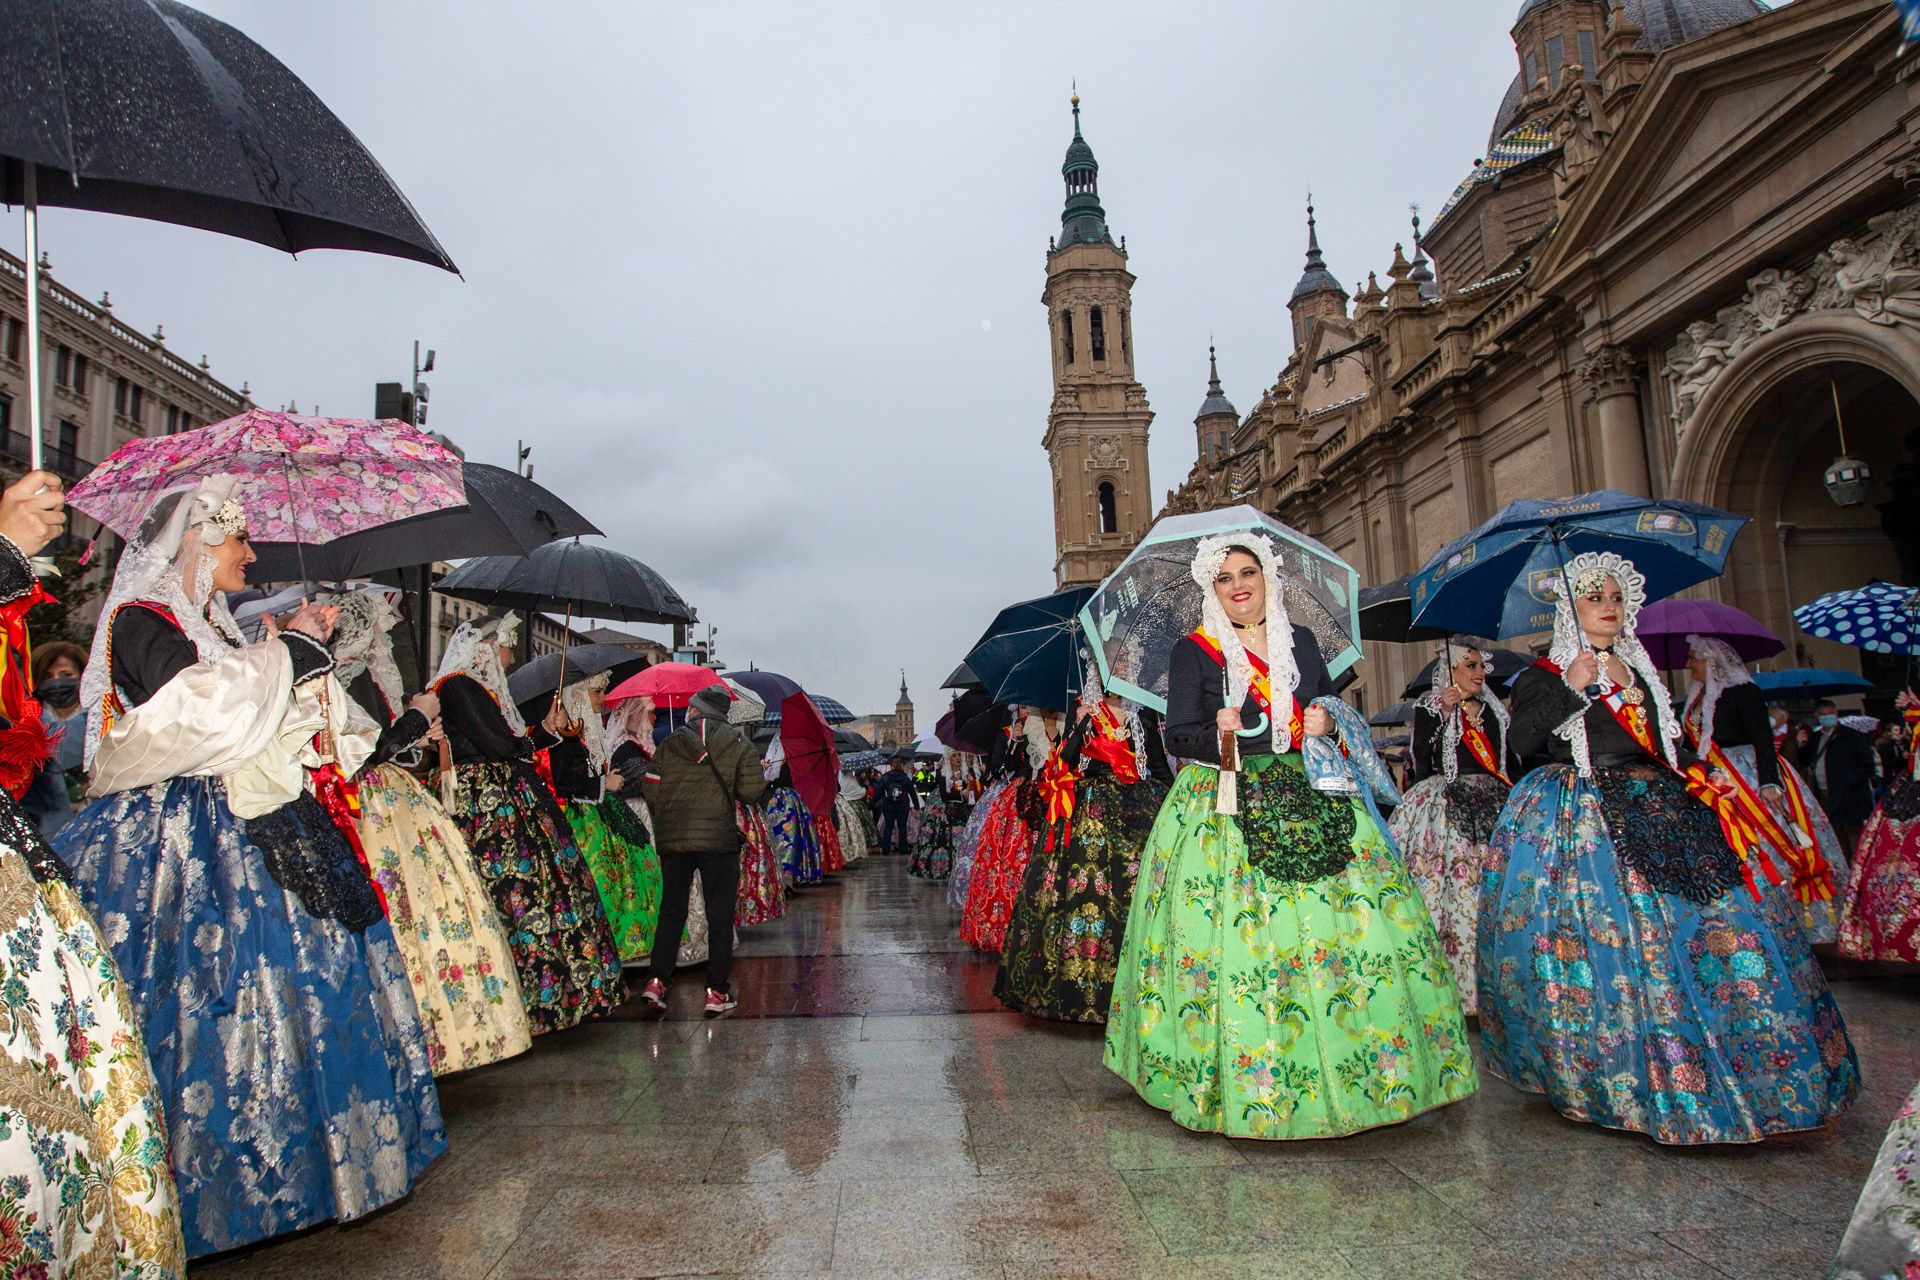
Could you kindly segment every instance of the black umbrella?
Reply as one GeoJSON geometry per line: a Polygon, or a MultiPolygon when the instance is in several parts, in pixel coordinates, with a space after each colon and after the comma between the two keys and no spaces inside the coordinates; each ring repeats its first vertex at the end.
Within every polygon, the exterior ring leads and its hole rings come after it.
{"type": "MultiPolygon", "coordinates": [[[[564,654],[565,682],[569,684],[605,672],[609,673],[609,687],[647,668],[651,663],[645,655],[623,646],[604,644],[587,644],[571,648],[564,654]]],[[[516,668],[508,677],[510,694],[517,706],[556,692],[560,685],[563,654],[551,653],[534,659],[516,668]]]]}
{"type": "Polygon", "coordinates": [[[1415,705],[1408,700],[1395,704],[1376,713],[1368,719],[1368,725],[1376,727],[1381,727],[1413,723],[1415,711],[1415,705]]]}
{"type": "MultiPolygon", "coordinates": [[[[1503,688],[1510,686],[1519,675],[1533,665],[1535,660],[1531,655],[1508,649],[1495,649],[1490,651],[1492,655],[1490,678],[1493,683],[1503,688]]],[[[1402,693],[1404,699],[1413,699],[1432,688],[1439,659],[1435,658],[1422,668],[1402,693]]],[[[1464,646],[1456,652],[1466,653],[1464,646]]]]}
{"type": "MultiPolygon", "coordinates": [[[[295,253],[312,248],[353,249],[418,260],[453,271],[454,264],[376,160],[347,127],[284,65],[234,28],[173,0],[0,0],[0,200],[25,207],[30,422],[40,422],[37,209],[42,204],[135,216],[224,233],[295,253]]],[[[29,430],[37,467],[41,432],[29,430]]]]}
{"type": "Polygon", "coordinates": [[[1411,619],[1410,585],[1413,575],[1408,574],[1389,583],[1361,589],[1359,600],[1360,635],[1362,639],[1404,643],[1414,641],[1445,638],[1450,632],[1444,629],[1413,626],[1411,619]]]}
{"type": "Polygon", "coordinates": [[[1080,690],[1082,677],[1077,613],[1095,591],[1090,587],[1073,587],[1046,597],[1019,602],[1002,609],[964,661],[996,701],[1038,706],[1048,710],[1064,710],[1072,706],[1080,690]]]}
{"type": "Polygon", "coordinates": [[[954,670],[942,685],[942,689],[962,690],[981,687],[981,682],[967,663],[963,661],[954,670]]]}
{"type": "Polygon", "coordinates": [[[499,608],[570,614],[631,622],[664,624],[695,621],[695,611],[656,571],[634,558],[600,546],[565,540],[541,546],[524,557],[487,556],[469,560],[434,586],[437,592],[499,608]]]}
{"type": "Polygon", "coordinates": [[[305,575],[331,579],[349,579],[436,561],[481,556],[523,556],[557,539],[603,532],[543,486],[506,468],[470,461],[463,466],[467,505],[414,517],[314,546],[280,542],[254,542],[258,561],[249,574],[259,581],[284,581],[305,575]]]}
{"type": "Polygon", "coordinates": [[[832,730],[836,752],[846,753],[871,751],[875,750],[873,743],[861,734],[842,728],[832,730]]]}
{"type": "Polygon", "coordinates": [[[1009,724],[1010,710],[1007,705],[993,705],[980,712],[959,722],[955,734],[955,741],[949,744],[961,750],[980,755],[991,755],[1009,724]]]}
{"type": "Polygon", "coordinates": [[[777,673],[755,669],[743,671],[731,671],[727,676],[760,697],[770,715],[776,717],[770,723],[778,725],[777,714],[781,706],[788,697],[805,692],[801,686],[790,678],[777,673]]]}

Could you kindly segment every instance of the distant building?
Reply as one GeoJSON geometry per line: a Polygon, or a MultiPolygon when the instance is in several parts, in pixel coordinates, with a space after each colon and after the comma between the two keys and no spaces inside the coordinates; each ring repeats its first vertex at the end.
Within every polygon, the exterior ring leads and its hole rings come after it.
{"type": "Polygon", "coordinates": [[[916,734],[914,707],[908,693],[903,672],[900,696],[892,713],[878,713],[857,718],[842,727],[860,735],[872,742],[877,750],[892,751],[906,747],[914,741],[916,734]]]}

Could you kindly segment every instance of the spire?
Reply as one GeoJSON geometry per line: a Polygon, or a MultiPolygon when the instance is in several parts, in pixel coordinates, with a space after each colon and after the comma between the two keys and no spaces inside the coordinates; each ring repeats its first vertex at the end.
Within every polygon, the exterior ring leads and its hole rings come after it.
{"type": "Polygon", "coordinates": [[[1302,298],[1319,292],[1330,291],[1346,296],[1344,289],[1326,266],[1317,237],[1317,221],[1310,193],[1307,207],[1309,238],[1304,272],[1292,295],[1292,300],[1296,302],[1302,298]]]}
{"type": "Polygon", "coordinates": [[[1237,418],[1237,411],[1224,395],[1217,369],[1217,355],[1214,347],[1210,342],[1209,349],[1209,367],[1210,373],[1207,396],[1196,416],[1196,421],[1222,414],[1230,415],[1237,418]]]}
{"type": "Polygon", "coordinates": [[[1435,275],[1424,250],[1418,203],[1410,207],[1414,242],[1416,253],[1407,280],[1419,285],[1421,299],[1434,302],[1441,296],[1435,275]]]}
{"type": "Polygon", "coordinates": [[[901,671],[901,684],[899,702],[902,706],[910,704],[910,698],[908,692],[906,676],[903,668],[901,671]]]}
{"type": "Polygon", "coordinates": [[[1221,395],[1221,388],[1217,368],[1217,357],[1215,348],[1210,342],[1209,351],[1209,364],[1210,368],[1209,391],[1211,395],[1221,395]]]}
{"type": "Polygon", "coordinates": [[[1080,102],[1076,85],[1070,101],[1074,124],[1074,136],[1068,148],[1062,168],[1066,197],[1062,217],[1063,228],[1057,243],[1058,249],[1064,249],[1078,243],[1111,244],[1112,238],[1106,224],[1097,189],[1098,165],[1091,148],[1081,133],[1080,102]]]}

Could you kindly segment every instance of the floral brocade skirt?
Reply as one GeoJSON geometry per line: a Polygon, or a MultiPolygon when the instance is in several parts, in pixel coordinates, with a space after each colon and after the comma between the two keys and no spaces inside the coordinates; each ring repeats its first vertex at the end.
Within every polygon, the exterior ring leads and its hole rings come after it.
{"type": "Polygon", "coordinates": [[[955,842],[954,864],[948,883],[948,905],[957,911],[965,908],[970,888],[972,871],[983,831],[994,802],[1004,791],[1013,785],[1010,780],[1002,779],[987,786],[975,803],[955,842]]]}
{"type": "Polygon", "coordinates": [[[1851,958],[1883,961],[1920,962],[1920,783],[1909,776],[1896,781],[1876,808],[1861,834],[1850,876],[1844,888],[1839,939],[1841,953],[1851,958]]]}
{"type": "Polygon", "coordinates": [[[82,810],[54,842],[112,949],[139,1016],[166,1118],[189,1257],[227,1251],[332,1219],[355,1219],[400,1198],[446,1146],[439,1102],[411,983],[385,918],[357,933],[332,920],[315,918],[269,875],[267,856],[228,807],[224,783],[190,777],[103,797],[82,810]]]}
{"type": "Polygon", "coordinates": [[[436,1076],[471,1069],[523,1053],[530,1047],[531,1034],[507,937],[461,833],[437,802],[405,771],[389,763],[367,771],[357,782],[362,812],[357,825],[375,878],[385,894],[389,921],[418,1005],[430,1063],[436,1076]]]}
{"type": "Polygon", "coordinates": [[[864,801],[858,804],[844,794],[835,799],[835,812],[845,863],[850,866],[867,856],[876,841],[869,841],[866,829],[859,820],[858,811],[865,809],[864,801]]]}
{"type": "Polygon", "coordinates": [[[1122,784],[1105,764],[1093,763],[1077,786],[1072,820],[1059,822],[1039,833],[1007,926],[994,994],[1011,1010],[1065,1022],[1105,1022],[1142,852],[1168,787],[1151,775],[1132,785],[1122,784]]]}
{"type": "Polygon", "coordinates": [[[659,915],[664,876],[645,827],[623,800],[611,794],[596,803],[570,802],[562,806],[574,841],[592,876],[621,962],[642,960],[649,955],[659,915]]]}
{"type": "MultiPolygon", "coordinates": [[[[8,1276],[119,1276],[174,1280],[185,1275],[186,1253],[161,1101],[129,992],[93,919],[69,886],[58,879],[38,882],[9,832],[0,836],[0,987],[8,1015],[0,1027],[0,1246],[0,1266],[8,1276]]],[[[10,799],[0,801],[22,841],[33,838],[10,799]]]]}
{"type": "Polygon", "coordinates": [[[1482,889],[1478,963],[1482,1031],[1489,1068],[1522,1090],[1545,1094],[1555,1109],[1572,1119],[1643,1133],[1668,1144],[1749,1143],[1777,1133],[1818,1128],[1845,1110],[1860,1086],[1859,1070],[1840,1013],[1783,894],[1763,891],[1757,900],[1737,876],[1720,886],[1659,883],[1671,860],[1637,844],[1666,839],[1670,850],[1685,840],[1689,805],[1704,809],[1673,782],[1650,785],[1621,844],[1610,825],[1605,796],[1620,770],[1598,770],[1594,780],[1581,779],[1569,765],[1537,768],[1514,787],[1494,835],[1482,889]]]}
{"type": "Polygon", "coordinates": [[[918,879],[946,880],[952,872],[954,831],[945,803],[935,799],[928,802],[922,814],[919,835],[910,852],[908,874],[918,879]]]}
{"type": "Polygon", "coordinates": [[[1242,760],[1239,818],[1214,812],[1219,773],[1207,765],[1189,764],[1177,778],[1147,840],[1121,953],[1106,1033],[1105,1064],[1186,1129],[1268,1140],[1329,1138],[1400,1122],[1471,1095],[1478,1084],[1452,977],[1421,898],[1371,815],[1357,802],[1307,792],[1298,752],[1242,760]],[[1313,832],[1348,831],[1344,861],[1313,832]],[[1295,833],[1293,849],[1271,843],[1283,829],[1295,833]],[[1268,796],[1269,812],[1255,808],[1255,796],[1268,796]]]}
{"type": "Polygon", "coordinates": [[[791,788],[781,787],[771,791],[765,806],[765,821],[775,849],[779,855],[784,876],[796,884],[815,884],[824,878],[821,849],[813,818],[798,793],[791,788]]]}
{"type": "Polygon", "coordinates": [[[564,1029],[612,1011],[623,998],[619,955],[592,873],[575,845],[570,826],[549,791],[530,765],[519,762],[470,762],[457,765],[458,791],[451,815],[463,834],[507,934],[533,1035],[564,1029]]]}
{"type": "Polygon", "coordinates": [[[1915,1085],[1889,1127],[1846,1230],[1830,1273],[1832,1280],[1906,1280],[1920,1273],[1920,1084],[1915,1085]]]}
{"type": "Polygon", "coordinates": [[[1452,973],[1464,1013],[1473,1014],[1477,1007],[1475,962],[1481,884],[1487,857],[1487,843],[1509,789],[1500,779],[1486,774],[1468,774],[1450,784],[1438,774],[1423,780],[1408,790],[1390,822],[1391,833],[1405,856],[1407,868],[1425,903],[1452,973]]]}
{"type": "Polygon", "coordinates": [[[1035,834],[1023,811],[1031,799],[1032,783],[1014,783],[997,798],[984,823],[972,868],[966,904],[960,927],[960,937],[978,950],[997,954],[1003,947],[1006,927],[1025,871],[1035,834]]]}
{"type": "Polygon", "coordinates": [[[814,825],[816,834],[820,844],[822,869],[824,873],[835,873],[845,870],[847,865],[838,830],[830,813],[826,818],[816,818],[814,825]]]}
{"type": "Polygon", "coordinates": [[[736,904],[736,926],[746,927],[781,918],[785,911],[785,897],[780,862],[764,819],[757,807],[736,802],[736,820],[742,836],[741,871],[736,904]]]}

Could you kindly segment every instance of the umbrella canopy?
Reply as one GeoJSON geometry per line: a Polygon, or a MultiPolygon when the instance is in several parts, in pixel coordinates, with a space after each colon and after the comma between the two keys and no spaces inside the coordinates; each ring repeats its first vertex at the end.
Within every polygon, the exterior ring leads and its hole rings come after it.
{"type": "Polygon", "coordinates": [[[967,663],[961,662],[942,684],[941,689],[963,690],[980,686],[980,681],[967,663]]]}
{"type": "Polygon", "coordinates": [[[1747,519],[1714,508],[1677,499],[1651,500],[1607,489],[1565,499],[1514,501],[1476,530],[1442,549],[1415,575],[1411,589],[1415,624],[1501,638],[1551,629],[1566,559],[1586,551],[1611,551],[1629,559],[1646,579],[1647,599],[1656,600],[1722,573],[1733,539],[1747,519]]]}
{"type": "Polygon", "coordinates": [[[833,740],[836,751],[843,754],[875,751],[874,743],[862,735],[842,728],[835,728],[833,732],[833,740]]]}
{"type": "Polygon", "coordinates": [[[806,804],[816,822],[832,822],[839,789],[839,762],[831,728],[814,703],[805,694],[796,694],[781,702],[779,735],[795,790],[806,804]]]}
{"type": "Polygon", "coordinates": [[[651,697],[656,706],[664,708],[685,708],[694,693],[704,688],[726,683],[719,674],[708,668],[688,663],[668,662],[654,665],[612,687],[605,696],[605,702],[610,705],[641,696],[651,697]]]}
{"type": "Polygon", "coordinates": [[[769,709],[777,707],[787,698],[803,691],[800,685],[788,677],[773,672],[752,669],[745,671],[734,671],[729,673],[729,682],[753,691],[769,709]]]}
{"type": "Polygon", "coordinates": [[[1224,509],[1170,517],[1158,521],[1080,612],[1107,691],[1122,693],[1157,711],[1165,712],[1168,668],[1175,642],[1200,626],[1204,587],[1192,580],[1191,567],[1200,540],[1216,534],[1263,534],[1275,544],[1284,602],[1292,623],[1309,628],[1332,677],[1337,679],[1359,659],[1358,573],[1325,546],[1245,504],[1224,509]]]}
{"type": "Polygon", "coordinates": [[[602,533],[600,529],[541,485],[506,468],[468,461],[462,470],[466,504],[405,519],[304,550],[293,543],[252,540],[258,558],[252,576],[264,581],[284,581],[302,573],[331,578],[361,577],[393,569],[478,556],[523,556],[556,539],[602,533]]]}
{"type": "MultiPolygon", "coordinates": [[[[858,718],[842,703],[834,699],[820,695],[804,694],[829,725],[846,724],[858,718]]],[[[766,722],[771,725],[778,725],[782,722],[785,697],[777,701],[768,697],[769,709],[766,722]]]]}
{"type": "Polygon", "coordinates": [[[1360,635],[1363,639],[1400,643],[1442,639],[1452,633],[1444,629],[1413,626],[1410,587],[1414,575],[1408,574],[1386,584],[1363,588],[1360,593],[1358,610],[1360,635]]]}
{"type": "Polygon", "coordinates": [[[760,725],[765,719],[767,712],[766,703],[759,695],[729,677],[722,680],[734,694],[734,700],[729,706],[727,718],[729,724],[737,726],[760,725]]]}
{"type": "Polygon", "coordinates": [[[465,500],[462,461],[450,449],[414,426],[397,421],[317,417],[254,409],[215,424],[178,434],[136,438],[121,446],[68,493],[68,504],[131,540],[161,495],[192,488],[212,476],[232,476],[237,484],[235,496],[246,509],[249,537],[314,545],[427,512],[460,506],[465,500]]]}
{"type": "Polygon", "coordinates": [[[1392,705],[1376,713],[1368,719],[1368,725],[1376,727],[1394,726],[1412,723],[1416,708],[1412,701],[1404,701],[1392,705]]]}
{"type": "Polygon", "coordinates": [[[1892,654],[1920,654],[1920,590],[1877,581],[1860,588],[1829,593],[1792,611],[1798,624],[1807,634],[1869,651],[1892,654]]]}
{"type": "MultiPolygon", "coordinates": [[[[1531,655],[1508,649],[1491,650],[1492,659],[1489,677],[1492,683],[1502,688],[1508,687],[1523,672],[1532,666],[1535,660],[1531,655]]],[[[1440,659],[1436,657],[1419,671],[1403,692],[1402,699],[1413,699],[1432,688],[1440,659]]]]}
{"type": "Polygon", "coordinates": [[[1871,681],[1860,675],[1835,669],[1809,668],[1793,668],[1782,671],[1755,673],[1754,682],[1770,702],[1807,701],[1840,697],[1868,692],[1875,687],[1871,681]]]}
{"type": "Polygon", "coordinates": [[[565,654],[551,653],[534,659],[516,668],[510,675],[508,680],[511,697],[517,705],[554,693],[560,686],[564,663],[564,682],[569,685],[603,672],[610,673],[610,687],[646,669],[651,664],[646,656],[621,646],[602,644],[589,644],[572,647],[565,654]]]}
{"type": "Polygon", "coordinates": [[[573,541],[549,543],[522,557],[485,556],[470,560],[435,584],[435,592],[496,607],[546,612],[571,611],[582,616],[659,624],[695,621],[695,612],[661,575],[637,559],[601,546],[573,541]]]}
{"type": "Polygon", "coordinates": [[[1050,710],[1066,710],[1078,695],[1081,678],[1076,616],[1092,594],[1092,588],[1080,587],[1004,607],[965,658],[964,665],[971,670],[994,701],[1031,705],[1050,710]]]}
{"type": "Polygon", "coordinates": [[[1686,637],[1696,635],[1717,639],[1729,644],[1744,662],[1755,662],[1783,652],[1785,643],[1756,618],[1733,606],[1710,600],[1671,598],[1652,602],[1644,607],[1635,622],[1635,632],[1660,670],[1675,670],[1685,667],[1691,654],[1686,637]]]}
{"type": "Polygon", "coordinates": [[[878,769],[886,765],[886,756],[877,749],[852,753],[840,753],[839,758],[842,771],[855,772],[867,769],[878,769]]]}

